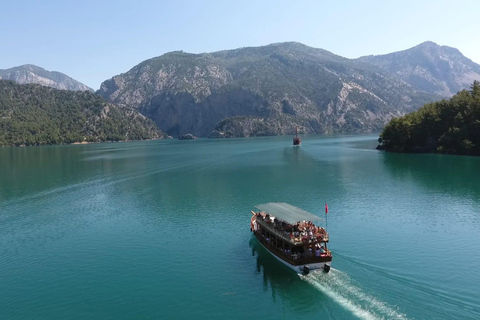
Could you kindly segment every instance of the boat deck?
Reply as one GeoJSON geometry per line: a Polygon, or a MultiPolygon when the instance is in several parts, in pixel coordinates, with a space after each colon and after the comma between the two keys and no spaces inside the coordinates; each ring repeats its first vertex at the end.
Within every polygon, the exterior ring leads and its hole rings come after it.
{"type": "Polygon", "coordinates": [[[329,262],[333,259],[331,253],[327,248],[314,248],[320,244],[328,242],[328,233],[322,228],[317,227],[310,223],[301,224],[297,228],[301,231],[293,232],[289,232],[284,229],[292,230],[292,226],[273,222],[270,218],[260,214],[256,214],[252,219],[256,218],[255,221],[264,232],[268,232],[272,237],[268,239],[261,231],[254,231],[255,237],[261,242],[264,247],[279,258],[294,266],[329,262]],[[278,246],[278,239],[289,245],[278,246]],[[301,247],[304,249],[299,252],[294,250],[295,247],[301,247]]]}
{"type": "Polygon", "coordinates": [[[271,222],[262,218],[255,219],[261,226],[263,228],[274,234],[279,238],[293,245],[299,245],[303,243],[308,243],[329,242],[329,236],[323,228],[317,228],[317,232],[311,234],[310,236],[306,231],[294,233],[290,233],[280,228],[275,227],[274,223],[271,222]]]}

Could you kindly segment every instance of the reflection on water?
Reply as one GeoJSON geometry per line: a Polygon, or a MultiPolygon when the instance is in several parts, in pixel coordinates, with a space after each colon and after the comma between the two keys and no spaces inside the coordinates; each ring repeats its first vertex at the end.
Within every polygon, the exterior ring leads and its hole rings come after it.
{"type": "Polygon", "coordinates": [[[453,195],[461,197],[466,197],[476,201],[480,200],[480,185],[478,182],[480,179],[480,158],[476,157],[427,154],[401,154],[383,153],[383,159],[384,165],[388,170],[394,179],[408,183],[417,183],[426,188],[442,194],[453,195]]]}
{"type": "Polygon", "coordinates": [[[249,242],[252,251],[252,255],[256,255],[256,272],[263,276],[264,291],[272,290],[271,291],[273,301],[279,297],[290,305],[298,312],[302,314],[308,314],[312,312],[324,309],[327,297],[313,287],[305,285],[305,282],[301,280],[295,272],[278,261],[268,252],[259,243],[253,236],[249,242]]]}

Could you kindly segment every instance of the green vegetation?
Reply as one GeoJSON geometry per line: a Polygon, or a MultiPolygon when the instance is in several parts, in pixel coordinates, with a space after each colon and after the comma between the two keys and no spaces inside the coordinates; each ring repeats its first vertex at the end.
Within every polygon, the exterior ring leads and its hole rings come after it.
{"type": "Polygon", "coordinates": [[[1,81],[0,82],[0,146],[43,145],[63,144],[77,142],[95,142],[148,139],[157,138],[161,135],[153,122],[131,109],[121,108],[107,103],[99,96],[87,91],[72,91],[60,90],[33,84],[20,85],[10,81],[1,81]]]}
{"type": "Polygon", "coordinates": [[[480,155],[480,83],[476,80],[469,90],[461,91],[450,99],[427,104],[417,111],[391,120],[384,129],[379,138],[380,145],[379,149],[396,152],[432,152],[467,155],[480,155]]]}
{"type": "MultiPolygon", "coordinates": [[[[224,134],[224,137],[239,137],[262,136],[278,135],[295,134],[295,128],[298,128],[299,133],[310,133],[314,132],[308,122],[303,122],[290,115],[279,115],[276,116],[265,118],[246,116],[236,116],[224,119],[217,124],[214,130],[224,134]]],[[[210,137],[216,137],[215,134],[210,137]]]]}

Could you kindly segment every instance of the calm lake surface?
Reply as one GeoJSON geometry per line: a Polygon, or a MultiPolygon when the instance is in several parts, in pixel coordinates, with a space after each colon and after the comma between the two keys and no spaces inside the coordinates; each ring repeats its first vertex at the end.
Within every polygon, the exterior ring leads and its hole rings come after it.
{"type": "Polygon", "coordinates": [[[480,158],[454,156],[389,154],[375,151],[377,135],[325,136],[305,136],[301,147],[291,147],[291,137],[185,141],[178,140],[48,147],[0,148],[0,319],[357,319],[480,319],[480,158]],[[286,202],[323,217],[325,200],[329,205],[328,228],[333,255],[332,270],[329,274],[317,273],[302,278],[275,260],[253,238],[249,229],[250,217],[255,205],[272,201],[286,202]]]}

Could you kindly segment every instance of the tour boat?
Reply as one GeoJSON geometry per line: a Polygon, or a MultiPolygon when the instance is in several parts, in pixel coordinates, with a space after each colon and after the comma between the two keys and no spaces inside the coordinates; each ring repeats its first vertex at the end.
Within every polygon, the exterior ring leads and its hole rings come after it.
{"type": "Polygon", "coordinates": [[[293,145],[296,146],[300,146],[301,144],[301,139],[302,138],[298,137],[298,127],[296,127],[296,134],[294,138],[293,139],[293,145]]]}
{"type": "Polygon", "coordinates": [[[278,260],[298,273],[308,274],[311,270],[322,269],[326,272],[330,270],[332,255],[326,246],[329,241],[329,236],[325,229],[314,224],[312,221],[318,221],[320,218],[299,208],[293,206],[286,203],[266,203],[255,207],[259,209],[258,212],[251,211],[252,215],[251,222],[251,231],[264,248],[268,251],[278,260]]]}

